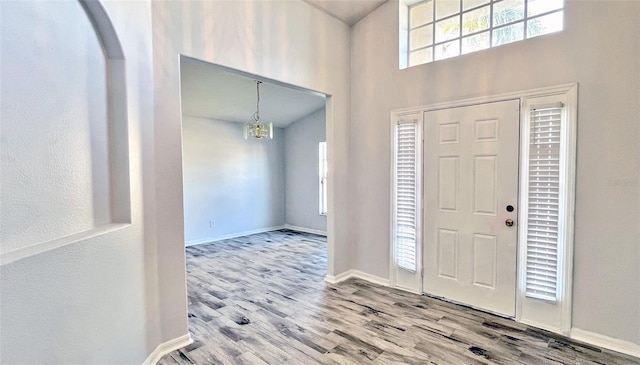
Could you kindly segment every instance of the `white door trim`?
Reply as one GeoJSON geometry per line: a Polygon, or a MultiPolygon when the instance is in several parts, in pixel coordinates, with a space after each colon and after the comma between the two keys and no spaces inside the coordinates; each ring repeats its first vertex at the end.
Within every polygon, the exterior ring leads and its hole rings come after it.
{"type": "MultiPolygon", "coordinates": [[[[538,98],[553,97],[557,102],[561,100],[566,107],[564,111],[565,128],[561,134],[563,144],[560,153],[561,161],[566,167],[560,171],[561,181],[561,189],[566,192],[565,196],[561,197],[564,209],[560,210],[559,224],[562,228],[559,238],[563,243],[564,251],[558,251],[558,300],[554,303],[547,303],[529,298],[525,296],[526,256],[526,248],[524,244],[519,244],[519,260],[518,287],[516,319],[520,322],[567,336],[570,336],[572,324],[572,303],[573,259],[575,202],[576,149],[577,127],[577,84],[571,84],[564,87],[523,97],[521,104],[521,115],[522,125],[520,138],[521,142],[528,140],[529,116],[529,104],[538,98]]],[[[528,148],[527,143],[520,143],[520,201],[519,222],[526,220],[527,194],[523,194],[524,185],[528,179],[528,148]]],[[[519,242],[525,242],[527,232],[519,231],[519,242]]]]}
{"type": "MultiPolygon", "coordinates": [[[[567,154],[568,171],[567,180],[567,197],[565,201],[567,205],[567,227],[565,233],[565,252],[562,262],[562,286],[560,295],[564,298],[561,304],[562,325],[558,327],[550,326],[528,318],[522,314],[522,303],[524,299],[524,288],[520,286],[523,268],[521,264],[522,250],[521,239],[518,240],[518,284],[516,300],[516,321],[566,335],[570,333],[571,327],[572,309],[573,253],[575,188],[577,117],[577,82],[553,86],[477,97],[393,110],[390,114],[391,124],[399,117],[415,113],[423,113],[436,110],[460,107],[517,99],[521,99],[521,106],[524,99],[551,95],[566,95],[568,101],[567,118],[569,124],[567,154]]],[[[390,243],[391,260],[390,265],[390,285],[394,286],[393,270],[394,266],[393,253],[393,239],[390,243]]],[[[521,169],[523,165],[521,154],[519,163],[521,169]]],[[[519,188],[519,200],[523,198],[519,188]]],[[[523,144],[520,140],[520,148],[523,149],[523,144]]],[[[393,147],[390,153],[393,159],[393,147]]],[[[522,208],[519,213],[519,220],[522,212],[522,208]]],[[[526,112],[521,108],[521,113],[526,112]]],[[[522,180],[518,183],[522,185],[522,180]]]]}
{"type": "Polygon", "coordinates": [[[445,109],[483,104],[494,102],[540,96],[566,93],[573,88],[577,88],[577,83],[564,84],[541,88],[532,89],[477,97],[437,103],[414,107],[396,109],[391,111],[391,117],[401,115],[399,116],[415,113],[432,111],[441,109],[445,109]]]}

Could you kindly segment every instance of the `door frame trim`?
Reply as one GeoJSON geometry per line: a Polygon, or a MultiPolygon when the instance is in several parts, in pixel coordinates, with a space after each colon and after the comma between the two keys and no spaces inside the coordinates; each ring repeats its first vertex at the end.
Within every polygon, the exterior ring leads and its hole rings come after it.
{"type": "MultiPolygon", "coordinates": [[[[520,322],[570,337],[572,325],[573,262],[575,215],[577,140],[577,118],[578,86],[576,82],[563,88],[526,96],[521,98],[521,133],[519,138],[522,142],[527,136],[529,106],[529,99],[548,97],[562,99],[566,106],[564,113],[566,128],[561,135],[564,145],[561,145],[561,162],[565,162],[565,167],[560,171],[561,181],[564,175],[565,195],[561,197],[564,208],[560,223],[562,227],[559,238],[564,244],[558,254],[558,301],[548,304],[543,301],[529,298],[525,296],[526,256],[526,248],[523,244],[518,246],[519,255],[518,270],[518,288],[516,304],[516,319],[520,322]],[[554,325],[549,322],[554,314],[560,318],[554,325]],[[537,306],[537,310],[532,310],[533,306],[537,306]],[[523,308],[528,307],[528,314],[523,308]]],[[[528,176],[527,151],[528,146],[520,144],[520,187],[528,176]]],[[[527,207],[526,196],[522,195],[519,199],[519,207],[527,207]]],[[[518,243],[526,240],[526,232],[519,231],[518,243]]],[[[520,209],[518,218],[521,222],[526,217],[524,209],[520,209]]]]}
{"type": "Polygon", "coordinates": [[[562,94],[566,93],[573,88],[579,85],[576,83],[563,84],[546,87],[497,94],[442,102],[412,107],[395,109],[390,112],[390,116],[401,116],[414,113],[431,111],[484,104],[496,102],[542,96],[556,94],[562,94]]]}
{"type": "MultiPolygon", "coordinates": [[[[563,299],[560,304],[562,316],[561,326],[555,327],[534,321],[523,316],[522,309],[522,303],[525,299],[521,283],[525,268],[521,265],[522,249],[520,234],[518,234],[517,248],[518,252],[515,319],[516,321],[565,335],[570,332],[572,325],[572,294],[573,272],[574,223],[575,209],[576,147],[577,125],[577,93],[578,83],[567,83],[558,85],[483,96],[436,103],[413,107],[396,109],[390,112],[391,125],[400,117],[415,113],[425,113],[431,111],[477,105],[516,99],[520,100],[520,124],[525,111],[522,108],[523,101],[528,98],[556,95],[566,95],[569,102],[569,108],[567,118],[569,122],[568,151],[568,161],[567,207],[567,228],[565,236],[565,251],[563,259],[562,273],[558,273],[562,279],[562,290],[560,294],[563,299]]],[[[394,272],[395,268],[393,256],[393,238],[390,243],[390,286],[395,287],[394,272]]],[[[518,184],[518,202],[523,198],[520,193],[522,181],[520,172],[518,184]]],[[[522,124],[519,137],[519,151],[522,151],[522,124]]],[[[519,173],[523,165],[521,152],[518,161],[519,173]]],[[[393,158],[394,149],[392,143],[390,151],[393,158]]],[[[422,268],[423,260],[420,256],[419,261],[422,268]]],[[[391,239],[393,235],[393,227],[391,227],[391,239]]],[[[425,174],[422,168],[419,174],[425,174]]],[[[422,202],[420,202],[421,209],[424,209],[422,202]]],[[[521,211],[517,217],[521,219],[521,211]]]]}

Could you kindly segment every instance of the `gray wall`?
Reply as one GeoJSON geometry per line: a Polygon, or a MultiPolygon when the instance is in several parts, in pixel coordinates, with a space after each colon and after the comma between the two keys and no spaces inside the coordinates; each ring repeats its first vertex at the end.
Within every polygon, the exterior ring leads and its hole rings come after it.
{"type": "MultiPolygon", "coordinates": [[[[129,145],[128,156],[129,168],[116,170],[115,175],[130,174],[131,222],[115,229],[46,250],[0,266],[0,350],[2,362],[40,364],[85,363],[140,364],[159,344],[188,335],[184,247],[179,54],[186,55],[329,94],[331,152],[343,162],[336,167],[333,189],[338,202],[336,222],[346,222],[347,202],[349,83],[349,28],[338,20],[301,1],[289,2],[205,2],[199,1],[159,2],[141,1],[89,1],[91,7],[103,5],[107,14],[96,21],[97,26],[114,25],[116,36],[105,34],[108,49],[122,45],[124,56],[119,62],[125,70],[126,95],[118,93],[116,99],[125,98],[129,136],[117,140],[129,145]]],[[[80,11],[66,11],[66,6],[77,6],[77,2],[26,2],[22,5],[37,8],[38,16],[24,20],[11,9],[17,2],[0,1],[2,64],[19,60],[29,69],[31,60],[41,57],[5,51],[12,41],[22,47],[31,46],[59,52],[63,63],[88,50],[93,36],[91,28],[83,28],[64,39],[57,39],[53,50],[49,41],[54,35],[49,26],[87,27],[85,15],[80,11]]],[[[23,79],[10,82],[38,84],[20,95],[4,93],[14,87],[2,76],[2,101],[14,96],[21,110],[16,117],[26,124],[34,115],[51,113],[44,101],[53,97],[44,83],[60,85],[53,92],[74,101],[57,106],[82,111],[86,102],[76,100],[66,85],[75,84],[95,55],[80,58],[81,65],[71,73],[52,71],[45,75],[33,68],[25,71],[23,79]]],[[[329,261],[330,274],[349,270],[350,244],[347,224],[328,227],[335,235],[335,262],[329,261]]],[[[67,179],[60,174],[66,166],[91,158],[89,148],[82,148],[74,155],[63,154],[53,162],[61,168],[47,177],[54,184],[67,179]]],[[[67,232],[52,232],[29,241],[43,240],[103,222],[86,214],[67,232]]],[[[38,122],[54,124],[61,142],[74,132],[61,119],[43,118],[38,122]]],[[[37,127],[25,142],[39,149],[37,127]]],[[[94,204],[86,194],[81,201],[82,209],[94,204]]],[[[36,63],[35,67],[50,67],[48,61],[36,63]]],[[[24,244],[17,238],[10,249],[24,244]]],[[[62,189],[50,189],[50,194],[63,193],[62,189]]],[[[3,128],[2,149],[6,144],[3,128]]],[[[39,163],[32,158],[25,163],[39,163]]]]}
{"type": "Polygon", "coordinates": [[[319,172],[318,168],[319,154],[318,146],[319,142],[326,141],[325,114],[325,107],[291,124],[285,129],[286,203],[286,222],[291,225],[326,232],[327,224],[327,217],[319,215],[319,172]]]}
{"type": "Polygon", "coordinates": [[[352,69],[350,191],[352,212],[350,224],[355,241],[354,268],[381,277],[389,276],[390,168],[389,112],[394,109],[574,82],[579,82],[577,185],[575,231],[573,327],[640,344],[640,223],[639,167],[640,163],[640,21],[640,1],[599,2],[595,1],[565,1],[565,30],[558,33],[403,70],[398,70],[398,3],[390,0],[352,28],[352,69]]]}
{"type": "Polygon", "coordinates": [[[2,364],[54,364],[73,363],[140,364],[157,345],[161,328],[154,285],[157,274],[153,235],[145,236],[143,221],[153,218],[152,203],[142,197],[153,193],[153,185],[143,181],[154,161],[142,165],[142,156],[153,147],[152,132],[153,112],[151,38],[151,6],[148,1],[108,2],[104,8],[110,16],[93,18],[103,26],[109,19],[117,34],[103,33],[105,46],[112,54],[121,45],[126,58],[126,78],[111,85],[106,81],[105,53],[85,12],[77,1],[53,2],[1,2],[0,7],[1,61],[2,197],[1,238],[3,263],[0,267],[0,353],[2,364]],[[126,82],[127,123],[130,139],[120,135],[119,145],[128,145],[128,150],[117,151],[129,162],[130,169],[110,169],[106,155],[107,123],[114,115],[106,116],[107,88],[126,82]],[[131,222],[115,226],[109,225],[109,177],[123,174],[130,176],[131,222]],[[28,254],[13,262],[5,262],[5,253],[27,248],[28,254]]]}
{"type": "MultiPolygon", "coordinates": [[[[397,71],[397,3],[389,1],[353,29],[351,53],[349,27],[303,2],[105,1],[104,5],[125,52],[130,157],[132,222],[129,227],[35,255],[0,267],[2,329],[0,333],[2,361],[32,363],[141,363],[158,344],[188,333],[185,279],[181,147],[179,53],[327,93],[329,158],[333,161],[331,192],[334,199],[327,227],[331,235],[329,272],[330,276],[355,268],[381,276],[388,274],[389,200],[389,184],[389,111],[397,108],[567,82],[580,82],[578,177],[574,321],[577,327],[640,343],[640,289],[636,281],[640,274],[640,200],[638,194],[640,134],[638,22],[640,7],[638,2],[566,1],[566,31],[556,34],[403,71],[397,71]]],[[[39,20],[15,23],[6,33],[19,42],[30,42],[24,35],[48,35],[39,20]]],[[[37,88],[21,102],[27,112],[41,111],[41,101],[51,96],[37,88]]],[[[5,2],[0,2],[3,27],[14,14],[5,11],[5,2]]],[[[76,52],[86,44],[76,38],[66,43],[76,52]]],[[[55,20],[71,24],[82,20],[66,15],[55,20]]],[[[46,2],[30,2],[48,14],[46,2]]],[[[12,55],[2,52],[2,66],[12,55]]]]}
{"type": "Polygon", "coordinates": [[[284,129],[274,128],[274,140],[245,140],[243,136],[242,124],[230,122],[183,116],[183,161],[185,238],[186,244],[200,243],[230,235],[283,225],[285,221],[285,184],[284,129]],[[210,227],[211,219],[215,225],[210,227]]]}
{"type": "Polygon", "coordinates": [[[98,40],[90,22],[79,3],[75,2],[62,3],[58,6],[44,5],[37,6],[28,2],[10,2],[3,5],[2,34],[12,35],[3,37],[1,53],[13,55],[3,58],[1,71],[3,96],[0,116],[2,132],[1,187],[3,193],[1,197],[0,239],[3,253],[88,230],[110,221],[109,204],[109,174],[107,148],[107,114],[106,63],[98,40]],[[22,24],[37,21],[39,28],[46,36],[38,37],[18,31],[22,24]],[[30,100],[37,102],[37,108],[25,105],[30,100]],[[55,22],[56,17],[67,17],[67,22],[55,22]],[[34,92],[35,88],[47,98],[38,98],[34,92]],[[70,44],[69,39],[76,38],[77,45],[70,44]]]}
{"type": "Polygon", "coordinates": [[[325,140],[325,109],[323,108],[282,129],[274,129],[274,139],[270,141],[244,140],[240,123],[183,116],[183,165],[185,240],[187,245],[201,243],[257,230],[280,226],[284,224],[326,232],[326,216],[319,215],[318,180],[318,143],[325,140]],[[214,220],[214,227],[209,223],[214,220]]]}

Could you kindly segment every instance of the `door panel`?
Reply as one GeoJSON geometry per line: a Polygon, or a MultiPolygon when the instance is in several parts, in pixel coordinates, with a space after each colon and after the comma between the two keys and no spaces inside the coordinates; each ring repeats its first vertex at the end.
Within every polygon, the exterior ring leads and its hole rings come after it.
{"type": "Polygon", "coordinates": [[[454,230],[440,229],[438,231],[438,264],[438,276],[457,280],[458,275],[457,273],[458,253],[458,232],[454,230]]]}
{"type": "Polygon", "coordinates": [[[505,226],[505,219],[517,219],[519,100],[501,102],[435,111],[425,113],[424,174],[424,268],[423,291],[429,294],[443,297],[507,316],[515,316],[516,264],[516,253],[517,225],[505,226]],[[517,207],[513,212],[506,212],[506,205],[517,207]]]}
{"type": "Polygon", "coordinates": [[[439,180],[438,184],[439,188],[438,205],[440,210],[445,211],[450,211],[454,212],[457,211],[458,196],[459,168],[458,157],[447,156],[449,157],[439,157],[439,169],[438,174],[439,180]]]}

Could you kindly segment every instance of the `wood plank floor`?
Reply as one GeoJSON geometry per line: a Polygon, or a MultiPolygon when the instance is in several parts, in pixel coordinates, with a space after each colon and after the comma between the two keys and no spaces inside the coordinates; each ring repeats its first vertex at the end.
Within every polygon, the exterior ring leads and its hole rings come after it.
{"type": "Polygon", "coordinates": [[[164,356],[158,364],[461,364],[640,364],[640,360],[580,343],[508,320],[461,306],[372,284],[361,280],[351,280],[335,285],[326,284],[326,238],[317,235],[281,230],[186,248],[190,332],[195,342],[187,347],[164,356]]]}

